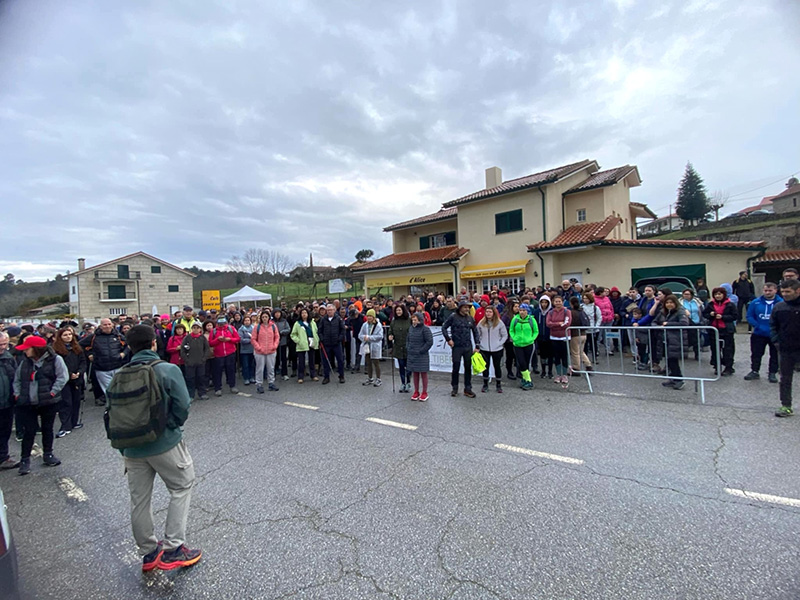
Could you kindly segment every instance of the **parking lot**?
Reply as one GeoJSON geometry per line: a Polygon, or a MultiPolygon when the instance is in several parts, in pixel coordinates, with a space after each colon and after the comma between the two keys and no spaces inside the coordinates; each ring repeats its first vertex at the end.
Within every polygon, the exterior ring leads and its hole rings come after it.
{"type": "MultiPolygon", "coordinates": [[[[800,574],[796,565],[800,535],[799,418],[776,419],[777,385],[765,381],[747,382],[747,335],[738,335],[737,375],[707,385],[704,407],[688,385],[681,393],[664,389],[658,382],[595,376],[593,395],[582,381],[574,381],[569,390],[535,377],[535,391],[525,393],[508,382],[505,393],[450,398],[448,375],[433,374],[429,403],[410,402],[408,394],[393,393],[388,375],[382,388],[362,387],[354,374],[342,385],[284,383],[278,393],[230,396],[194,403],[185,433],[198,476],[190,515],[188,544],[203,548],[205,558],[192,569],[143,575],[130,531],[127,488],[121,460],[104,437],[100,407],[86,406],[85,428],[55,443],[62,466],[45,470],[37,459],[30,477],[18,477],[14,471],[0,474],[20,559],[25,598],[538,598],[798,598],[800,574]]],[[[157,485],[157,524],[163,525],[168,495],[157,485]]]]}

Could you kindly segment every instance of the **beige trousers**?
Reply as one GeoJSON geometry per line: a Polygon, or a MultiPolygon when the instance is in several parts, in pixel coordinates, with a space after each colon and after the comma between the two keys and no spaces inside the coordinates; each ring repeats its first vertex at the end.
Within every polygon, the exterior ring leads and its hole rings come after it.
{"type": "Polygon", "coordinates": [[[592,363],[584,350],[586,338],[586,336],[578,336],[573,333],[569,343],[569,347],[571,359],[571,365],[573,369],[582,370],[581,359],[583,362],[583,366],[592,366],[592,363]]]}
{"type": "Polygon", "coordinates": [[[161,454],[142,458],[124,458],[131,499],[131,520],[133,533],[139,552],[143,556],[155,550],[158,544],[158,538],[154,533],[153,514],[151,505],[154,479],[157,473],[171,494],[167,513],[163,549],[169,551],[178,548],[185,542],[185,535],[192,488],[195,480],[193,461],[186,447],[185,442],[181,441],[177,446],[161,454]]]}

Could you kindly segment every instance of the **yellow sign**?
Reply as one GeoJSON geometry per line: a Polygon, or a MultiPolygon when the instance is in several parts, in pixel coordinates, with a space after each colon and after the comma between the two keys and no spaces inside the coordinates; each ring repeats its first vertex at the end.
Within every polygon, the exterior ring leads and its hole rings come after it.
{"type": "Polygon", "coordinates": [[[209,310],[214,309],[221,310],[221,297],[220,290],[203,290],[201,293],[202,310],[209,310]]]}
{"type": "Polygon", "coordinates": [[[366,279],[366,287],[371,289],[384,287],[407,286],[420,286],[437,283],[449,283],[453,282],[453,273],[441,272],[443,273],[437,273],[422,275],[411,275],[399,276],[383,279],[366,279]]]}
{"type": "Polygon", "coordinates": [[[528,261],[523,262],[497,263],[494,264],[480,265],[464,268],[460,273],[461,278],[488,278],[513,275],[524,275],[528,261]]]}

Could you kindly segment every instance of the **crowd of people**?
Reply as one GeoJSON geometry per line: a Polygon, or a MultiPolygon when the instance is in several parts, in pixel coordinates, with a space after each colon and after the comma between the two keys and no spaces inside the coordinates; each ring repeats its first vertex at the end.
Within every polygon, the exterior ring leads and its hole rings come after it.
{"type": "Polygon", "coordinates": [[[681,363],[691,352],[698,361],[702,352],[710,352],[710,368],[721,366],[721,376],[734,375],[736,322],[745,320],[751,330],[751,366],[744,380],[759,380],[762,358],[769,348],[768,380],[777,384],[780,371],[781,416],[791,416],[791,361],[800,363],[797,313],[793,294],[798,277],[796,269],[787,269],[780,284],[767,282],[758,298],[745,271],[736,282],[709,289],[702,279],[679,295],[651,284],[625,291],[567,280],[558,285],[513,291],[495,286],[487,293],[470,293],[463,287],[456,295],[429,293],[393,299],[381,296],[326,299],[257,309],[228,306],[226,311],[184,309],[172,315],[123,315],[80,327],[73,321],[38,325],[5,324],[0,335],[0,469],[19,468],[20,474],[30,473],[30,457],[36,434],[41,431],[44,465],[61,464],[53,452],[53,441],[81,428],[82,402],[86,389],[93,393],[97,405],[106,406],[106,392],[116,372],[132,358],[126,335],[136,324],[153,328],[157,357],[180,368],[190,397],[208,401],[211,392],[220,397],[225,383],[233,394],[239,393],[238,383],[255,386],[256,393],[277,392],[283,381],[330,383],[334,375],[342,385],[347,374],[365,373],[364,386],[381,387],[387,359],[397,362],[401,393],[411,393],[410,400],[428,401],[429,352],[434,343],[430,325],[438,325],[452,353],[451,394],[475,398],[472,383],[475,354],[481,356],[476,374],[482,378],[481,392],[487,393],[493,375],[496,393],[503,393],[503,380],[517,381],[523,391],[534,389],[534,374],[567,387],[572,373],[592,372],[603,354],[627,353],[638,369],[665,376],[663,385],[678,390],[684,386],[681,363]],[[7,446],[14,422],[21,447],[21,461],[11,460],[7,446]],[[717,336],[677,328],[701,324],[715,328],[717,336]],[[61,426],[55,433],[55,417],[61,426]]]}

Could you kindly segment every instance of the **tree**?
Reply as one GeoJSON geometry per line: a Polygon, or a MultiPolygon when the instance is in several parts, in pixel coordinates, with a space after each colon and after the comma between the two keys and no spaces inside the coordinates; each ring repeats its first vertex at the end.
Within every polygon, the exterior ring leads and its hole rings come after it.
{"type": "Polygon", "coordinates": [[[726,204],[729,198],[729,194],[725,191],[717,190],[711,196],[709,205],[710,211],[713,211],[715,216],[715,221],[719,221],[719,212],[726,204]]]}
{"type": "Polygon", "coordinates": [[[374,255],[374,251],[370,249],[362,249],[355,254],[356,261],[361,262],[365,262],[374,255]]]}
{"type": "Polygon", "coordinates": [[[249,274],[282,274],[288,272],[294,263],[289,257],[276,251],[256,248],[250,248],[244,252],[241,256],[234,255],[226,264],[227,268],[231,271],[249,274]]]}
{"type": "Polygon", "coordinates": [[[7,273],[4,277],[3,281],[12,285],[16,284],[15,283],[15,276],[11,273],[7,273]]]}
{"type": "Polygon", "coordinates": [[[690,162],[687,163],[684,175],[680,183],[676,205],[676,213],[684,222],[694,224],[705,217],[711,210],[703,181],[690,162]]]}

